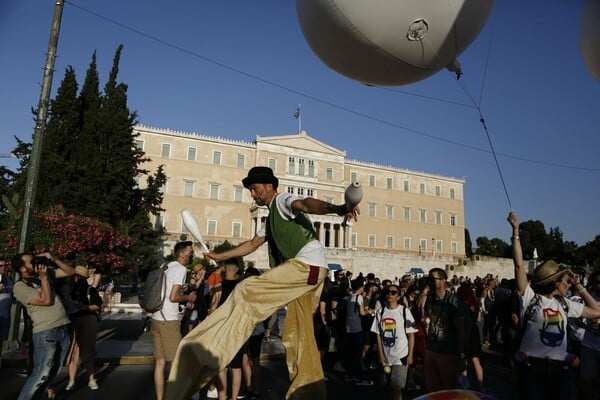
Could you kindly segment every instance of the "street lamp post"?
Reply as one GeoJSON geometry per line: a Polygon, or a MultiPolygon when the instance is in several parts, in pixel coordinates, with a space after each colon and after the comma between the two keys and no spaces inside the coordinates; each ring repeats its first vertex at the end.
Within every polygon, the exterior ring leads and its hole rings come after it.
{"type": "MultiPolygon", "coordinates": [[[[50,96],[57,48],[63,9],[64,0],[56,0],[44,70],[41,90],[37,113],[32,146],[27,172],[22,219],[18,244],[18,252],[22,253],[28,250],[33,217],[33,211],[40,165],[41,152],[50,96]]],[[[6,342],[2,351],[16,348],[21,307],[16,303],[11,310],[11,324],[9,330],[9,338],[6,342]]],[[[16,282],[17,270],[13,273],[16,282]]]]}

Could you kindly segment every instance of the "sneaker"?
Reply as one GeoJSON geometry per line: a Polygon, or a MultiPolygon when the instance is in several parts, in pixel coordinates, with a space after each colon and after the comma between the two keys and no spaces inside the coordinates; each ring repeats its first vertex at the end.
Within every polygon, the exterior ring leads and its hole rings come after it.
{"type": "Polygon", "coordinates": [[[66,387],[65,388],[66,391],[70,391],[74,388],[75,384],[75,381],[69,381],[66,387]]]}
{"type": "Polygon", "coordinates": [[[99,387],[96,380],[95,379],[91,379],[90,381],[89,379],[88,387],[92,390],[98,390],[99,388],[99,387]]]}
{"type": "Polygon", "coordinates": [[[358,378],[347,375],[344,376],[344,381],[349,382],[358,382],[359,380],[358,378]]]}
{"type": "Polygon", "coordinates": [[[419,385],[415,383],[411,383],[407,385],[406,389],[409,391],[414,391],[419,390],[421,389],[420,385],[419,385]]]}
{"type": "Polygon", "coordinates": [[[218,393],[216,387],[214,389],[210,390],[210,388],[207,392],[207,396],[206,394],[207,399],[218,399],[218,393]]]}
{"type": "Polygon", "coordinates": [[[354,382],[357,386],[373,386],[373,381],[365,379],[361,379],[363,380],[358,380],[354,382]]]}
{"type": "Polygon", "coordinates": [[[244,399],[250,398],[249,397],[248,395],[247,392],[243,391],[239,393],[236,398],[239,400],[244,399]]]}

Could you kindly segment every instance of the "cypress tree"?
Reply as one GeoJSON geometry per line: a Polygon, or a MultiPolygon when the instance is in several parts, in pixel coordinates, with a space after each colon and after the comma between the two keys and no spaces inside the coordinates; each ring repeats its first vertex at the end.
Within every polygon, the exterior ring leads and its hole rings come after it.
{"type": "Polygon", "coordinates": [[[67,207],[72,199],[65,196],[72,184],[72,177],[74,172],[72,158],[77,151],[77,138],[80,122],[77,97],[78,86],[73,68],[69,66],[66,70],[64,78],[57,92],[57,96],[49,103],[48,118],[45,130],[40,163],[42,167],[39,174],[36,200],[39,207],[43,209],[55,204],[62,203],[67,207]]]}
{"type": "Polygon", "coordinates": [[[97,70],[96,53],[94,52],[86,74],[83,86],[78,98],[78,108],[80,116],[80,129],[77,139],[78,150],[72,159],[73,167],[76,172],[72,177],[77,193],[70,209],[74,212],[79,212],[88,216],[99,217],[97,210],[98,205],[97,201],[101,189],[95,186],[97,171],[96,167],[98,155],[97,137],[100,130],[100,118],[102,98],[99,87],[100,86],[99,75],[97,70]]]}

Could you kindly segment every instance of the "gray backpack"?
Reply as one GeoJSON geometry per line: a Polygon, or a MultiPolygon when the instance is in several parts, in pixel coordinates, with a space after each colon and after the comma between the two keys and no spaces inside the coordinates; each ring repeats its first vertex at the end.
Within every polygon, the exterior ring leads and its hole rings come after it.
{"type": "Polygon", "coordinates": [[[140,304],[143,310],[149,313],[154,313],[162,309],[166,294],[166,271],[168,267],[167,263],[163,263],[160,267],[150,271],[145,282],[144,293],[140,304]]]}

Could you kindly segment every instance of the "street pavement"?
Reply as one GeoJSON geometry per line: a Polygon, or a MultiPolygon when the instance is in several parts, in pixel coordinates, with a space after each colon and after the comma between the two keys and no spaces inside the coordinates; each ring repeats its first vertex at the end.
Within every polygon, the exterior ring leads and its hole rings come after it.
{"type": "MultiPolygon", "coordinates": [[[[72,392],[64,392],[68,377],[65,369],[59,374],[56,384],[58,399],[108,399],[113,400],[154,399],[152,343],[150,332],[144,332],[144,315],[137,304],[137,297],[125,299],[123,305],[115,305],[111,314],[103,317],[98,334],[96,363],[97,367],[96,376],[101,389],[93,391],[88,388],[84,372],[79,370],[76,386],[72,392]]],[[[261,400],[284,400],[289,381],[284,357],[285,351],[279,340],[263,344],[261,360],[261,400]]],[[[510,371],[504,360],[496,353],[486,351],[482,358],[485,374],[484,392],[499,400],[515,399],[514,386],[510,371]]],[[[384,399],[388,398],[386,390],[380,386],[360,387],[343,381],[343,371],[327,371],[328,400],[347,399],[345,400],[384,399]]],[[[16,399],[27,377],[17,374],[26,364],[26,353],[17,350],[3,355],[0,371],[0,400],[16,399]]],[[[412,399],[426,393],[422,390],[405,392],[405,399],[412,399]]],[[[281,328],[284,324],[285,311],[279,313],[281,328]]]]}

